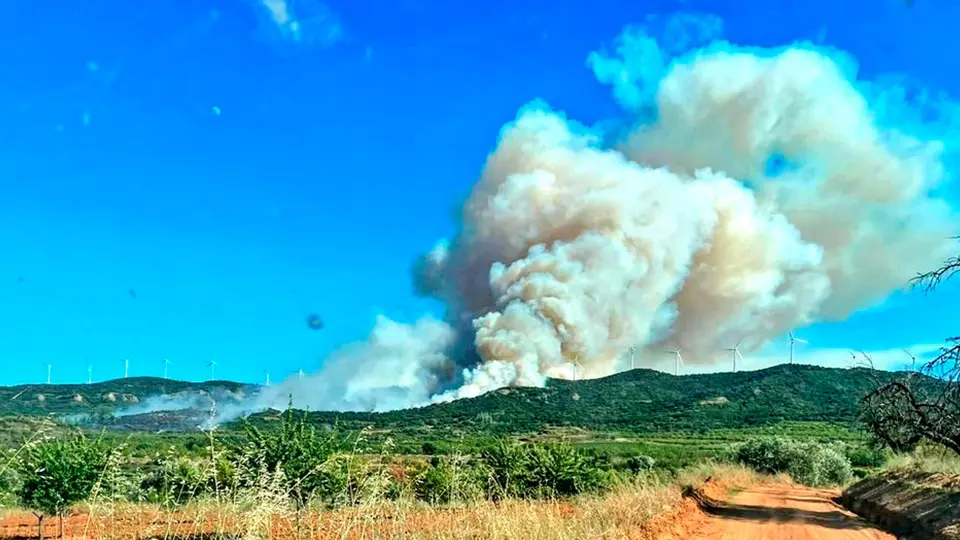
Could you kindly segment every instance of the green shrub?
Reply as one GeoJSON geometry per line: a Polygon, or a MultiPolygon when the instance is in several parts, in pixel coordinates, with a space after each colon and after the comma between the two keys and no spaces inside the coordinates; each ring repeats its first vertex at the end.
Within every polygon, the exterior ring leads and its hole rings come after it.
{"type": "Polygon", "coordinates": [[[745,443],[736,450],[736,461],[752,467],[760,472],[771,474],[776,473],[787,473],[797,482],[812,486],[842,485],[852,480],[853,474],[850,462],[844,454],[842,446],[812,442],[802,442],[779,438],[756,438],[745,443]]]}
{"type": "Polygon", "coordinates": [[[142,477],[140,484],[140,489],[147,501],[168,505],[178,505],[203,496],[207,494],[207,476],[196,462],[185,457],[169,454],[156,460],[151,464],[149,472],[142,477]]]}
{"type": "Polygon", "coordinates": [[[471,502],[483,499],[486,494],[486,488],[490,474],[490,470],[484,463],[461,456],[439,457],[432,458],[429,464],[418,468],[414,472],[412,484],[415,497],[430,504],[441,504],[471,502]]]}
{"type": "Polygon", "coordinates": [[[853,467],[860,468],[878,468],[883,467],[892,454],[885,448],[876,446],[860,445],[851,445],[846,448],[845,454],[853,467]]]}
{"type": "Polygon", "coordinates": [[[490,470],[489,495],[495,499],[508,497],[531,498],[550,498],[571,496],[603,489],[609,485],[610,477],[609,459],[604,456],[578,450],[568,445],[519,444],[501,441],[481,453],[482,459],[490,470]]]}
{"type": "Polygon", "coordinates": [[[265,471],[270,474],[282,473],[282,489],[301,509],[313,499],[330,503],[342,502],[348,482],[347,469],[344,462],[334,459],[337,453],[347,446],[335,430],[326,434],[319,433],[315,427],[308,425],[306,412],[298,416],[291,407],[281,417],[280,425],[275,429],[268,431],[261,431],[248,422],[243,423],[247,440],[240,441],[232,449],[232,462],[240,475],[237,484],[248,486],[256,485],[257,479],[265,471]]]}
{"type": "Polygon", "coordinates": [[[453,468],[442,460],[435,458],[428,465],[415,472],[413,483],[414,493],[417,499],[422,500],[430,504],[440,504],[449,503],[453,498],[453,487],[455,480],[455,472],[453,468]]]}
{"type": "Polygon", "coordinates": [[[526,454],[522,445],[505,440],[499,440],[481,452],[481,459],[490,470],[490,483],[487,491],[492,499],[500,499],[515,496],[520,496],[525,490],[530,481],[528,477],[529,471],[524,468],[526,454]]]}
{"type": "Polygon", "coordinates": [[[625,465],[630,472],[639,473],[651,470],[654,468],[656,462],[653,458],[645,455],[638,455],[636,456],[632,456],[627,459],[625,465]]]}
{"type": "MultiPolygon", "coordinates": [[[[16,505],[16,496],[15,496],[17,480],[15,473],[12,467],[4,467],[3,462],[0,462],[0,509],[7,508],[16,505]]],[[[0,455],[0,461],[5,457],[0,455]]]]}

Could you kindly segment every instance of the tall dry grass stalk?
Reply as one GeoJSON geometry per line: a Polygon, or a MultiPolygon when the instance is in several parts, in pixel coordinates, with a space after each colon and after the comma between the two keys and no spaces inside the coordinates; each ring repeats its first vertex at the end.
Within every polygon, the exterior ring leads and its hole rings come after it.
{"type": "Polygon", "coordinates": [[[709,462],[704,462],[683,470],[678,476],[676,483],[683,487],[691,487],[701,485],[709,479],[715,480],[721,484],[732,489],[737,489],[769,483],[781,483],[790,484],[794,481],[785,473],[772,476],[759,473],[755,470],[740,464],[709,462]]]}
{"type": "Polygon", "coordinates": [[[263,472],[259,483],[241,491],[229,500],[209,500],[192,503],[174,510],[153,505],[112,502],[105,498],[84,507],[86,515],[76,516],[67,534],[72,538],[97,539],[155,539],[239,538],[253,540],[356,540],[433,539],[438,540],[495,539],[565,540],[582,539],[645,539],[644,526],[653,517],[666,511],[681,501],[683,486],[712,478],[728,487],[743,487],[772,480],[738,465],[700,465],[676,477],[650,473],[621,483],[604,495],[582,496],[567,500],[535,501],[472,502],[445,506],[429,506],[405,494],[395,501],[387,501],[372,491],[354,506],[333,510],[313,507],[299,514],[285,494],[278,473],[263,472]]]}
{"type": "Polygon", "coordinates": [[[473,503],[456,507],[432,507],[406,499],[335,510],[312,509],[300,518],[303,522],[299,528],[294,510],[282,500],[271,496],[269,489],[250,494],[250,499],[218,504],[212,501],[189,505],[172,514],[147,505],[116,505],[110,511],[88,516],[88,524],[77,538],[108,539],[163,538],[168,540],[211,536],[262,540],[341,539],[346,540],[375,539],[518,539],[545,540],[638,538],[642,526],[653,516],[669,508],[681,499],[681,488],[677,485],[654,481],[619,486],[605,496],[581,497],[567,501],[514,501],[473,503]]]}
{"type": "Polygon", "coordinates": [[[418,482],[396,476],[410,474],[409,466],[397,463],[389,440],[377,454],[360,447],[366,442],[363,432],[349,451],[337,453],[312,474],[335,471],[346,479],[341,493],[324,502],[337,506],[336,510],[316,505],[299,508],[281,466],[269,471],[265,466],[248,469],[254,482],[224,486],[216,469],[223,452],[210,428],[208,449],[201,461],[203,478],[213,482],[213,493],[180,499],[177,492],[156,504],[128,502],[137,487],[121,467],[122,446],[113,450],[89,500],[76,508],[65,529],[69,538],[96,539],[192,539],[235,538],[248,540],[471,539],[511,539],[548,540],[644,538],[644,524],[681,502],[684,487],[701,484],[710,477],[730,488],[745,487],[770,480],[743,466],[707,463],[674,475],[652,472],[623,476],[605,493],[558,500],[506,500],[494,502],[477,492],[476,477],[470,474],[476,465],[463,455],[447,456],[444,467],[450,484],[444,495],[445,504],[425,504],[418,482]]]}

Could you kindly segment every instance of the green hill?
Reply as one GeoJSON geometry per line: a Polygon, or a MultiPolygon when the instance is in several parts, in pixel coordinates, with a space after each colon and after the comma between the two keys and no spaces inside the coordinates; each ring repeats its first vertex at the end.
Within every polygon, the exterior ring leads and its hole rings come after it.
{"type": "MultiPolygon", "coordinates": [[[[536,433],[553,428],[573,427],[591,430],[641,433],[679,431],[701,431],[769,425],[781,422],[822,422],[852,424],[856,422],[858,402],[877,382],[888,382],[904,374],[864,369],[838,369],[796,365],[781,365],[759,371],[679,376],[643,369],[634,370],[600,379],[575,381],[551,380],[545,388],[505,388],[482,396],[419,408],[382,413],[349,413],[313,412],[311,417],[316,423],[337,424],[350,430],[368,426],[378,430],[426,438],[455,435],[536,433]]],[[[277,412],[255,414],[253,422],[269,423],[277,412]]]]}
{"type": "MultiPolygon", "coordinates": [[[[855,423],[859,399],[878,383],[896,379],[904,374],[863,369],[838,369],[796,365],[781,365],[758,371],[676,376],[642,368],[599,379],[575,381],[550,380],[545,388],[505,388],[478,397],[424,407],[382,413],[312,412],[311,417],[317,424],[337,424],[349,430],[371,427],[381,432],[420,438],[535,433],[556,428],[580,428],[592,431],[643,433],[736,429],[787,422],[855,423]]],[[[154,378],[129,378],[88,385],[31,385],[0,388],[0,415],[50,416],[127,431],[193,431],[214,402],[237,401],[257,391],[259,386],[222,381],[192,383],[154,378]],[[150,399],[154,412],[132,415],[150,399]],[[119,410],[128,414],[113,418],[119,410]],[[186,406],[192,410],[178,412],[186,406]]],[[[278,412],[270,410],[250,417],[254,423],[269,424],[278,412]]]]}
{"type": "Polygon", "coordinates": [[[256,390],[257,386],[225,381],[215,381],[196,383],[149,377],[131,377],[90,384],[41,384],[0,387],[0,416],[22,415],[35,416],[109,415],[121,409],[133,407],[149,399],[164,396],[174,396],[188,398],[193,403],[200,405],[207,399],[240,399],[256,390]]]}

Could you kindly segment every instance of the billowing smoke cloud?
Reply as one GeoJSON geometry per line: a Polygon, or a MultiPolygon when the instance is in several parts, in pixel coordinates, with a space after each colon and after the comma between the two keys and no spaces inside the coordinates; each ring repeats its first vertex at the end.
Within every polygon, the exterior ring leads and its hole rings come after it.
{"type": "Polygon", "coordinates": [[[592,53],[586,61],[600,82],[611,85],[630,129],[614,135],[576,122],[541,102],[529,103],[503,131],[463,209],[458,235],[441,241],[414,265],[416,290],[444,301],[448,308],[447,322],[425,319],[411,326],[380,319],[367,343],[352,345],[335,354],[318,374],[271,388],[241,410],[283,407],[291,395],[296,406],[313,408],[383,410],[473,396],[508,385],[541,385],[550,377],[601,377],[629,367],[625,352],[633,347],[642,366],[660,363],[665,348],[682,348],[685,361],[703,366],[728,357],[722,350],[740,343],[744,353],[792,329],[818,321],[840,320],[857,310],[877,304],[921,270],[936,266],[947,255],[957,220],[947,203],[935,195],[947,179],[950,119],[942,106],[935,115],[917,113],[935,102],[887,83],[857,81],[855,63],[843,53],[802,44],[776,49],[745,48],[714,40],[721,28],[716,18],[681,16],[660,25],[666,42],[653,39],[648,26],[628,28],[613,52],[592,53]]]}
{"type": "Polygon", "coordinates": [[[263,388],[253,401],[236,403],[218,404],[222,418],[232,418],[254,410],[269,408],[283,409],[291,399],[298,407],[329,410],[359,410],[364,411],[396,409],[429,402],[432,395],[444,388],[443,383],[454,378],[455,365],[448,354],[455,346],[456,334],[451,326],[428,317],[410,325],[398,323],[381,316],[366,342],[349,345],[327,358],[321,372],[304,378],[292,377],[281,384],[263,388]]]}

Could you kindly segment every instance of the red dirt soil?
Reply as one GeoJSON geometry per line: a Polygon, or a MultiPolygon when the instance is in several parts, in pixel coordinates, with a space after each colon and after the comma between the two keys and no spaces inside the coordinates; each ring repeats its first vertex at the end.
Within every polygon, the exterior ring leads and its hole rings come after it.
{"type": "Polygon", "coordinates": [[[771,484],[749,488],[729,497],[723,496],[715,489],[708,493],[701,493],[699,497],[701,513],[706,515],[700,518],[698,531],[686,537],[702,540],[762,540],[767,539],[790,540],[895,540],[894,536],[872,526],[842,507],[835,501],[840,493],[836,491],[815,489],[789,484],[771,484]]]}

